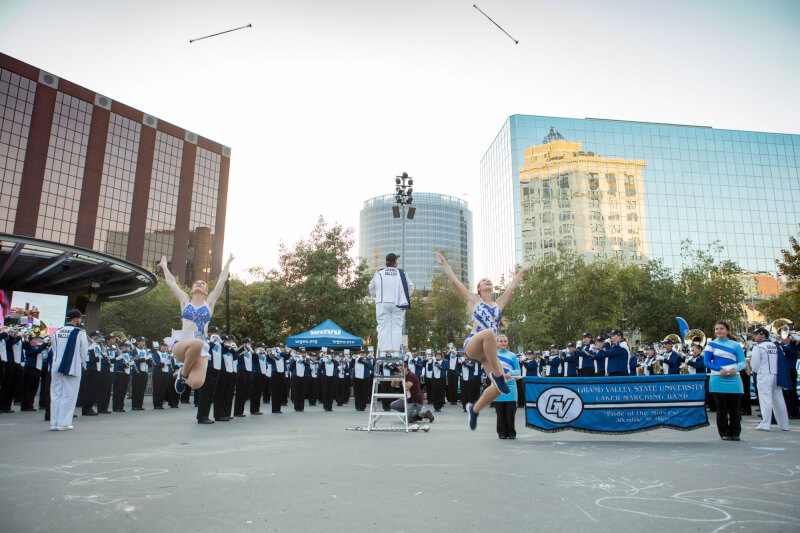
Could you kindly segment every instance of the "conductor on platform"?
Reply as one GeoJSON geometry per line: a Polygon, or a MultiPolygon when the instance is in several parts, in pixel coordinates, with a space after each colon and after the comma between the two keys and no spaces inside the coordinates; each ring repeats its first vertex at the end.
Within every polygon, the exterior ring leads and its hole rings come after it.
{"type": "Polygon", "coordinates": [[[386,257],[386,267],[376,272],[369,285],[370,294],[375,298],[378,336],[378,354],[391,350],[400,351],[402,339],[402,330],[405,311],[410,308],[410,296],[413,292],[415,286],[403,270],[397,267],[399,256],[390,252],[386,257]]]}
{"type": "Polygon", "coordinates": [[[71,430],[73,417],[76,406],[82,370],[82,364],[88,360],[88,341],[86,332],[78,327],[82,316],[80,310],[74,309],[67,312],[65,326],[56,331],[52,336],[52,348],[53,352],[51,390],[50,394],[51,400],[51,430],[58,431],[71,430]]]}

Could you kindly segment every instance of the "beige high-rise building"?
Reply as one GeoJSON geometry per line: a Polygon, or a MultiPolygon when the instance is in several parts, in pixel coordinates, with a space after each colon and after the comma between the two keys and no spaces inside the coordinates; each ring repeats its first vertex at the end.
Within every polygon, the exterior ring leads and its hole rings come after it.
{"type": "Polygon", "coordinates": [[[522,249],[524,261],[529,262],[554,254],[559,246],[577,252],[588,262],[598,258],[622,258],[629,263],[647,262],[648,251],[645,232],[646,224],[642,170],[647,165],[647,161],[605,157],[583,149],[582,143],[567,140],[553,127],[540,144],[528,147],[524,152],[524,166],[519,169],[522,249]]]}

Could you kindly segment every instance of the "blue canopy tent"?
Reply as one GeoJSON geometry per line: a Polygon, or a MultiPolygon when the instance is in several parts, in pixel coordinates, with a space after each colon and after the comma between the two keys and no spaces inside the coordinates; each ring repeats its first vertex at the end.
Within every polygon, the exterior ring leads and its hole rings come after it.
{"type": "Polygon", "coordinates": [[[361,338],[346,332],[332,321],[329,319],[319,325],[303,333],[287,338],[287,347],[304,347],[319,348],[323,347],[334,348],[358,348],[364,345],[361,338]]]}

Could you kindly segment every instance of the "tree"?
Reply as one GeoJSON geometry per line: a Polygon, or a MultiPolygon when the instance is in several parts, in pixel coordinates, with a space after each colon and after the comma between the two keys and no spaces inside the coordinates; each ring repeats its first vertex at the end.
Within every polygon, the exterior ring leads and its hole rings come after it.
{"type": "Polygon", "coordinates": [[[180,306],[166,283],[158,283],[152,290],[138,297],[121,301],[104,303],[101,308],[101,330],[105,332],[118,331],[123,331],[129,336],[144,336],[152,340],[160,340],[171,335],[171,328],[180,329],[180,306]]]}
{"type": "Polygon", "coordinates": [[[249,337],[255,340],[261,340],[264,335],[263,326],[256,301],[262,290],[263,282],[258,282],[247,284],[239,279],[233,277],[228,280],[228,286],[223,291],[221,296],[214,306],[214,312],[210,324],[216,326],[222,331],[226,331],[226,291],[229,291],[230,307],[230,333],[238,339],[249,337]]]}
{"type": "Polygon", "coordinates": [[[357,262],[348,254],[354,244],[352,228],[345,229],[336,223],[330,229],[321,216],[308,240],[297,241],[293,250],[281,244],[278,268],[264,274],[265,282],[256,301],[256,305],[263,325],[263,332],[270,342],[305,331],[329,318],[351,333],[368,339],[374,334],[376,323],[373,305],[369,299],[368,288],[371,277],[366,261],[357,262]]]}
{"type": "Polygon", "coordinates": [[[410,308],[406,313],[406,331],[408,338],[409,348],[429,346],[431,334],[430,314],[427,300],[421,291],[415,290],[410,298],[410,308]]]}
{"type": "Polygon", "coordinates": [[[467,328],[470,323],[465,303],[447,278],[441,272],[437,272],[433,277],[427,300],[430,329],[430,347],[437,349],[443,349],[448,343],[452,342],[461,347],[467,335],[467,328]]]}
{"type": "Polygon", "coordinates": [[[682,301],[685,312],[683,316],[691,327],[701,329],[709,334],[713,329],[713,324],[720,319],[728,322],[735,332],[743,326],[741,306],[746,294],[737,275],[742,271],[734,261],[720,259],[722,248],[718,243],[714,243],[705,251],[691,249],[691,241],[685,240],[682,244],[682,253],[683,265],[678,276],[678,285],[684,297],[682,301]]]}

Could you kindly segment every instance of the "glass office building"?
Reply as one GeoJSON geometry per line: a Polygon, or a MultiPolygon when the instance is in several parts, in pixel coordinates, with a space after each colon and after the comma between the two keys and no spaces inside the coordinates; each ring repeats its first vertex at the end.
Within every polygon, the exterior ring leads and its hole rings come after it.
{"type": "Polygon", "coordinates": [[[385,267],[385,257],[389,252],[401,255],[400,264],[406,271],[418,290],[429,291],[434,273],[441,268],[434,260],[435,251],[444,251],[449,263],[465,285],[471,288],[473,281],[473,271],[472,214],[466,202],[455,197],[441,194],[414,192],[412,205],[416,210],[413,220],[405,219],[405,251],[402,253],[402,219],[393,218],[392,206],[396,206],[394,194],[379,196],[366,200],[360,214],[359,256],[365,259],[373,271],[385,267]]]}
{"type": "Polygon", "coordinates": [[[795,207],[800,199],[800,135],[715,129],[710,127],[608,120],[516,115],[510,116],[481,160],[480,189],[483,221],[482,268],[494,281],[513,271],[516,265],[555,253],[559,245],[574,251],[590,261],[601,256],[636,263],[659,257],[669,268],[681,268],[681,242],[688,239],[694,249],[704,249],[717,243],[723,247],[723,258],[732,259],[748,273],[774,273],[781,249],[789,246],[789,238],[797,234],[800,218],[795,207]]]}

